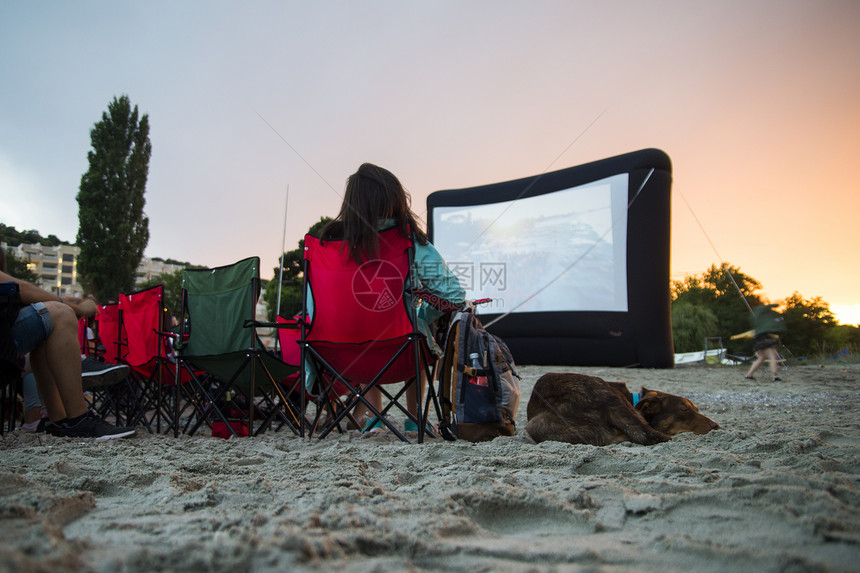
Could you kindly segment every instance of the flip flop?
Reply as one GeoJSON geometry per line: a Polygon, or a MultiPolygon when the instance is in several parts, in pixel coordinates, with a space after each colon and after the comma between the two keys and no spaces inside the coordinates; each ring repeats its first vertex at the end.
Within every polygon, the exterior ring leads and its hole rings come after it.
{"type": "Polygon", "coordinates": [[[368,420],[360,432],[364,433],[377,433],[382,431],[386,428],[381,419],[375,417],[368,420]]]}
{"type": "MultiPolygon", "coordinates": [[[[410,419],[406,419],[404,422],[404,432],[417,432],[418,428],[417,423],[410,419]]],[[[425,425],[425,432],[431,436],[435,434],[435,431],[429,423],[425,425]]]]}

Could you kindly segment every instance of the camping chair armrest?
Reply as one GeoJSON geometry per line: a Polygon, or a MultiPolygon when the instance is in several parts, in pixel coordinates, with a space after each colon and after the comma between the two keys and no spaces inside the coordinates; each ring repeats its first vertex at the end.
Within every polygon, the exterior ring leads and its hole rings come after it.
{"type": "Polygon", "coordinates": [[[176,350],[182,350],[187,344],[188,335],[186,334],[184,338],[181,339],[179,334],[175,332],[167,331],[162,331],[155,329],[154,330],[158,335],[168,339],[172,340],[173,348],[176,350]]]}
{"type": "Polygon", "coordinates": [[[292,329],[296,329],[301,328],[297,322],[293,323],[287,323],[267,322],[249,319],[246,319],[243,325],[246,328],[252,327],[263,328],[292,329]]]}
{"type": "Polygon", "coordinates": [[[426,302],[438,310],[445,312],[452,312],[460,310],[463,306],[463,303],[456,303],[444,299],[438,296],[423,290],[415,290],[410,292],[410,294],[414,293],[415,296],[426,302]]]}

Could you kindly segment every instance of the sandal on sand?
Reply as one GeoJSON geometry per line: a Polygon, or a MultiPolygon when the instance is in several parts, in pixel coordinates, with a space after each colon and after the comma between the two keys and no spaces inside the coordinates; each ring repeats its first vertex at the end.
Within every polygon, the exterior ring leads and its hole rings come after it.
{"type": "MultiPolygon", "coordinates": [[[[404,422],[404,432],[418,432],[418,427],[416,422],[410,419],[406,419],[404,422]]],[[[428,422],[425,426],[425,433],[426,433],[434,437],[435,431],[428,422]]]]}
{"type": "Polygon", "coordinates": [[[367,419],[365,424],[361,431],[363,433],[375,433],[382,432],[385,428],[382,420],[376,417],[367,419]]]}
{"type": "Polygon", "coordinates": [[[775,382],[782,382],[782,379],[779,377],[774,377],[772,381],[775,382]]]}
{"type": "Polygon", "coordinates": [[[756,379],[752,376],[745,376],[744,378],[748,380],[753,380],[756,379]]]}

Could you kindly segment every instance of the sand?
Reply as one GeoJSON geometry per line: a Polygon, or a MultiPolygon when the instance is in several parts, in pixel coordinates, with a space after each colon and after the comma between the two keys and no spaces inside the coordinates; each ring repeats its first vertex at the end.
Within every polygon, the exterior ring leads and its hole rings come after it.
{"type": "Polygon", "coordinates": [[[140,433],[131,438],[100,443],[13,432],[0,439],[0,570],[32,572],[271,571],[450,571],[860,571],[860,365],[794,366],[783,372],[784,383],[744,381],[741,367],[685,367],[669,370],[551,367],[524,367],[517,436],[479,444],[434,441],[423,445],[397,443],[390,434],[364,435],[352,433],[311,441],[280,432],[257,438],[225,440],[203,436],[174,438],[140,433]],[[527,399],[538,376],[549,371],[575,371],[688,396],[723,427],[705,436],[682,434],[667,443],[648,447],[628,443],[605,447],[531,441],[524,432],[527,399]]]}

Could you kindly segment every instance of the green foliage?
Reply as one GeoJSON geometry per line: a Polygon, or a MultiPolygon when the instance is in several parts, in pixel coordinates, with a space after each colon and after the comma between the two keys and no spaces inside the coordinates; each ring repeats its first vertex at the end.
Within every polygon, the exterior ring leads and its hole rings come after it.
{"type": "MultiPolygon", "coordinates": [[[[672,286],[673,309],[677,304],[685,304],[697,306],[709,310],[716,319],[717,325],[709,325],[715,328],[705,336],[722,337],[724,345],[733,353],[744,353],[749,351],[749,343],[745,341],[730,341],[731,335],[749,330],[750,318],[750,311],[744,299],[753,307],[762,304],[762,300],[755,292],[762,287],[757,280],[742,273],[739,268],[725,264],[721,267],[713,265],[700,276],[690,276],[681,281],[673,281],[672,286]]],[[[693,350],[702,350],[704,343],[702,336],[698,347],[693,350]]]]}
{"type": "Polygon", "coordinates": [[[27,266],[29,261],[18,257],[13,249],[7,247],[5,251],[6,273],[14,277],[35,284],[39,277],[31,270],[27,266]]]}
{"type": "MultiPolygon", "coordinates": [[[[731,341],[730,336],[749,330],[751,326],[751,314],[738,293],[739,289],[752,308],[768,303],[755,292],[762,288],[759,282],[729,265],[718,267],[714,265],[700,276],[692,276],[672,283],[672,312],[673,334],[676,352],[698,351],[703,348],[705,337],[720,337],[730,353],[752,354],[750,340],[731,341]]],[[[781,337],[783,346],[795,357],[826,358],[847,347],[853,353],[860,352],[860,327],[838,324],[828,304],[819,297],[805,299],[796,292],[780,303],[786,331],[781,337]]]]}
{"type": "Polygon", "coordinates": [[[681,302],[673,305],[671,310],[672,318],[673,337],[675,352],[679,353],[701,351],[704,345],[704,339],[719,331],[719,327],[717,318],[712,311],[702,305],[681,302]]]}
{"type": "MultiPolygon", "coordinates": [[[[288,318],[300,313],[302,304],[303,266],[304,254],[304,237],[298,243],[298,248],[284,253],[279,261],[283,268],[283,276],[281,284],[280,309],[280,315],[288,318]]],[[[277,313],[278,301],[278,280],[281,275],[281,267],[274,267],[274,278],[266,284],[263,294],[263,298],[267,305],[268,311],[267,320],[274,321],[277,313]]],[[[326,217],[321,217],[319,221],[310,227],[307,234],[318,235],[324,226],[333,219],[326,217]]]]}
{"type": "Polygon", "coordinates": [[[787,331],[782,337],[783,344],[791,350],[796,356],[827,355],[832,353],[839,349],[834,347],[827,348],[828,334],[837,326],[835,318],[828,306],[819,296],[812,299],[804,299],[799,293],[795,292],[783,302],[784,307],[783,316],[787,331]]]}
{"type": "Polygon", "coordinates": [[[9,246],[18,246],[22,244],[39,244],[47,246],[69,245],[68,241],[63,241],[52,234],[47,237],[42,237],[38,231],[32,230],[17,231],[14,226],[10,226],[0,223],[0,242],[4,242],[9,246]]]}
{"type": "Polygon", "coordinates": [[[826,332],[825,350],[830,349],[826,354],[828,356],[833,354],[844,348],[848,348],[850,352],[856,356],[860,354],[860,328],[850,325],[836,325],[826,332]]]}
{"type": "Polygon", "coordinates": [[[199,265],[192,265],[191,263],[183,261],[179,261],[171,258],[166,259],[162,259],[155,257],[152,260],[160,261],[169,264],[177,265],[182,266],[186,268],[205,268],[199,265]]]}
{"type": "Polygon", "coordinates": [[[169,313],[174,316],[179,316],[181,300],[182,276],[182,268],[172,273],[163,274],[152,278],[144,282],[135,290],[141,290],[160,285],[164,286],[163,297],[163,302],[169,313]]]}
{"type": "Polygon", "coordinates": [[[81,250],[77,265],[81,284],[99,300],[115,299],[120,292],[131,292],[134,286],[136,269],[140,262],[149,239],[148,218],[144,215],[145,191],[152,148],[149,136],[149,122],[147,113],[138,120],[138,107],[132,108],[128,96],[124,95],[110,103],[100,122],[96,123],[90,134],[92,149],[88,154],[89,169],[82,177],[77,199],[79,206],[79,226],[77,244],[81,250]]]}

